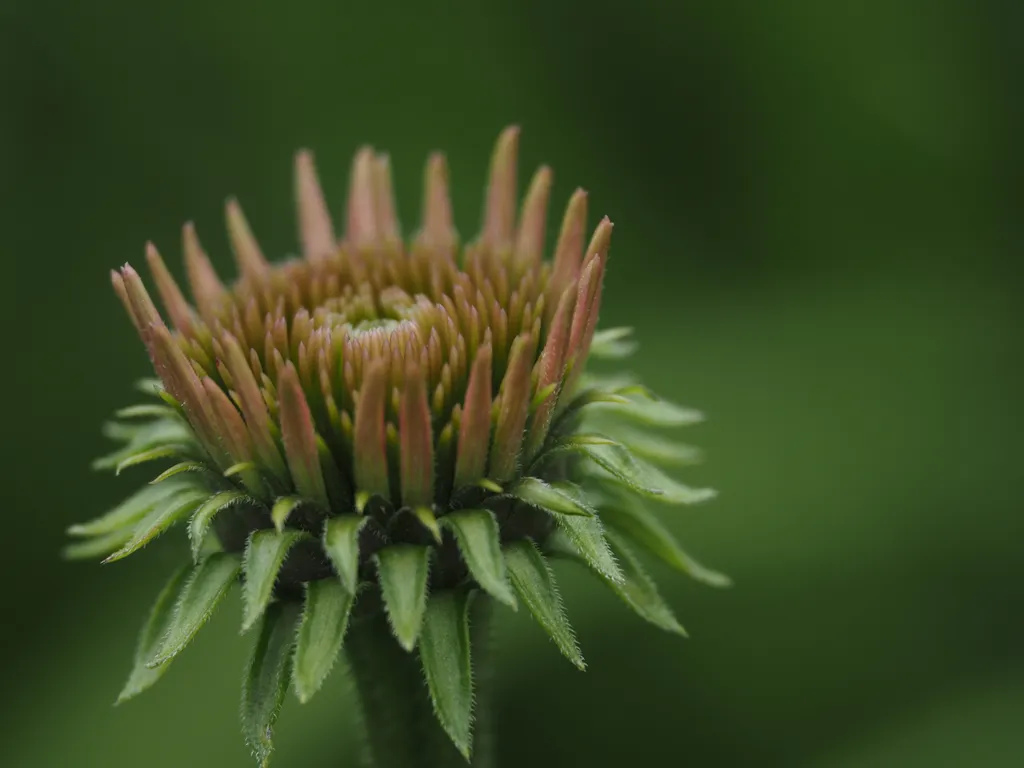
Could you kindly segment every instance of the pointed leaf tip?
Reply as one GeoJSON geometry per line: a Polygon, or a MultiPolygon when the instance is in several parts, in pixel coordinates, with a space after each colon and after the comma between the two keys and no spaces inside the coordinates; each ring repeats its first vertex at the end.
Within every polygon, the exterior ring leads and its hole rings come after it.
{"type": "Polygon", "coordinates": [[[259,620],[270,603],[279,572],[290,550],[303,535],[300,531],[289,530],[282,532],[261,529],[250,536],[243,563],[245,577],[243,586],[244,612],[242,631],[246,632],[259,620]]]}
{"type": "Polygon", "coordinates": [[[331,518],[326,522],[323,538],[323,546],[343,585],[350,594],[355,595],[359,586],[359,534],[369,518],[359,515],[346,514],[331,518]]]}
{"type": "Polygon", "coordinates": [[[307,583],[304,609],[297,635],[293,677],[296,694],[301,703],[306,703],[319,690],[339,655],[347,628],[351,609],[355,598],[353,593],[348,591],[341,582],[331,579],[323,579],[307,583]]]}
{"type": "Polygon", "coordinates": [[[422,625],[427,602],[427,585],[431,548],[404,544],[396,544],[384,548],[376,555],[380,583],[386,609],[395,636],[404,649],[410,651],[415,647],[422,625]]]}
{"type": "Polygon", "coordinates": [[[420,658],[436,716],[458,750],[466,759],[470,760],[473,717],[473,679],[469,617],[472,595],[469,590],[443,590],[431,596],[427,610],[420,645],[420,658]]]}
{"type": "Polygon", "coordinates": [[[453,511],[439,519],[441,524],[453,532],[462,555],[472,576],[481,587],[496,599],[514,609],[518,606],[508,582],[505,564],[501,549],[499,528],[493,513],[482,509],[453,511]]]}

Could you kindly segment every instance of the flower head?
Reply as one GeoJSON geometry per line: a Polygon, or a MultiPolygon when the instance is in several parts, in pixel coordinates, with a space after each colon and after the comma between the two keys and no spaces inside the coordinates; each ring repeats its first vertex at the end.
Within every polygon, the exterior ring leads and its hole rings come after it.
{"type": "MultiPolygon", "coordinates": [[[[585,373],[589,357],[621,358],[633,351],[628,329],[596,330],[613,226],[606,217],[588,237],[586,193],[578,189],[570,198],[551,259],[543,258],[552,172],[541,167],[517,207],[517,128],[503,131],[493,152],[481,232],[463,247],[453,224],[445,159],[434,154],[426,165],[421,226],[409,241],[403,240],[393,197],[388,157],[363,147],[353,161],[343,237],[338,239],[308,151],[296,156],[295,185],[302,256],[276,264],[268,262],[236,200],[227,201],[227,226],[240,275],[231,286],[220,281],[190,223],[182,234],[191,305],[152,244],[145,254],[167,323],[132,266],[112,273],[113,286],[147,350],[159,380],[143,385],[161,399],[124,410],[108,430],[123,446],[99,466],[121,469],[157,460],[175,462],[144,489],[101,518],[73,528],[72,555],[106,555],[105,563],[129,556],[175,523],[187,522],[194,562],[171,580],[144,629],[134,670],[121,698],[128,698],[150,686],[192,638],[234,581],[242,580],[245,629],[261,625],[250,674],[270,676],[306,700],[318,689],[343,643],[348,614],[360,593],[372,593],[385,606],[397,642],[411,652],[436,621],[465,621],[465,613],[433,608],[446,596],[479,589],[511,607],[523,602],[573,663],[584,666],[545,558],[561,555],[581,561],[643,617],[668,631],[683,632],[632,552],[640,548],[713,585],[726,580],[689,559],[641,502],[646,499],[686,504],[708,499],[712,492],[680,486],[649,463],[688,462],[693,453],[649,432],[700,420],[698,413],[663,402],[639,386],[585,373]],[[301,618],[289,607],[303,603],[301,618]]],[[[423,653],[423,664],[441,723],[464,754],[470,747],[470,712],[446,704],[434,681],[445,677],[445,658],[423,653]]],[[[246,693],[247,735],[264,761],[276,707],[254,699],[256,686],[246,693]]]]}

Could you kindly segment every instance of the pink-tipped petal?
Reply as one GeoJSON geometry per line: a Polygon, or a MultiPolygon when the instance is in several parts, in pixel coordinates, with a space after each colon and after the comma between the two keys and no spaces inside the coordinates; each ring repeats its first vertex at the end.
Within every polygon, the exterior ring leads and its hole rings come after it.
{"type": "Polygon", "coordinates": [[[369,494],[378,494],[387,497],[389,493],[386,434],[384,419],[387,393],[387,372],[383,361],[375,360],[365,373],[357,401],[354,423],[354,470],[357,492],[369,494]]]}
{"type": "Polygon", "coordinates": [[[269,266],[236,198],[230,198],[226,204],[226,216],[227,226],[231,243],[240,272],[243,276],[253,280],[257,280],[263,277],[269,271],[269,266]]]}
{"type": "Polygon", "coordinates": [[[524,437],[524,431],[530,403],[531,354],[533,347],[528,333],[517,337],[512,345],[508,366],[501,388],[500,407],[495,426],[494,440],[491,453],[491,461],[488,472],[490,478],[500,483],[509,479],[515,474],[524,437]]]}
{"type": "MultiPolygon", "coordinates": [[[[587,193],[582,189],[577,189],[571,197],[564,215],[555,251],[551,283],[558,296],[570,282],[578,277],[584,254],[584,243],[587,214],[587,193]]],[[[553,309],[556,301],[552,301],[549,306],[553,309]]]]}
{"type": "Polygon", "coordinates": [[[546,231],[546,222],[548,205],[552,183],[552,173],[550,168],[543,166],[535,174],[523,203],[518,228],[515,252],[517,259],[529,263],[538,263],[542,256],[546,231]]]}
{"type": "Polygon", "coordinates": [[[432,505],[434,493],[434,475],[433,444],[430,412],[427,400],[426,385],[423,373],[416,365],[410,365],[407,371],[401,398],[399,413],[400,451],[400,472],[402,504],[411,507],[432,505]]]}
{"type": "Polygon", "coordinates": [[[444,250],[452,248],[457,237],[454,227],[451,201],[450,196],[448,171],[445,156],[440,153],[433,153],[428,161],[425,173],[421,238],[427,245],[444,250]]]}
{"type": "Polygon", "coordinates": [[[300,228],[300,237],[304,259],[314,262],[322,260],[336,250],[336,240],[331,218],[316,171],[313,155],[309,150],[301,150],[295,156],[295,192],[300,228]]]}
{"type": "Polygon", "coordinates": [[[374,169],[375,216],[378,235],[387,242],[397,242],[401,236],[400,228],[394,196],[390,160],[388,155],[380,154],[375,158],[374,169]]]}
{"type": "Polygon", "coordinates": [[[311,413],[294,365],[289,360],[280,372],[277,386],[280,412],[281,433],[288,465],[298,493],[324,505],[328,504],[326,488],[320,464],[319,452],[311,413]]]}
{"type": "Polygon", "coordinates": [[[378,233],[376,210],[375,156],[371,147],[363,147],[355,155],[352,166],[347,207],[346,232],[346,240],[357,247],[376,244],[378,233]]]}
{"type": "Polygon", "coordinates": [[[576,296],[571,288],[564,291],[555,313],[541,357],[536,391],[541,392],[551,385],[556,387],[552,394],[537,407],[528,433],[525,454],[528,460],[534,457],[541,448],[547,436],[552,416],[558,401],[559,391],[565,371],[566,358],[568,349],[571,316],[576,296]]]}
{"type": "Polygon", "coordinates": [[[517,191],[517,171],[519,126],[512,126],[505,129],[499,136],[492,155],[483,228],[483,241],[496,251],[511,248],[514,234],[517,191]]]}
{"type": "Polygon", "coordinates": [[[221,336],[225,354],[224,361],[231,376],[236,393],[257,454],[262,462],[280,479],[286,480],[288,476],[287,468],[275,441],[272,436],[270,415],[251,367],[236,339],[228,333],[221,336]]]}
{"type": "Polygon", "coordinates": [[[193,224],[189,222],[183,226],[183,249],[187,275],[193,297],[203,318],[209,322],[215,317],[224,297],[225,290],[199,240],[193,224]]]}
{"type": "Polygon", "coordinates": [[[203,377],[201,382],[207,398],[210,404],[218,435],[235,464],[253,460],[249,437],[244,423],[235,406],[221,388],[209,377],[203,377]]]}
{"type": "Polygon", "coordinates": [[[490,344],[485,344],[478,351],[469,377],[461,419],[457,448],[457,455],[453,487],[457,489],[483,479],[486,471],[491,424],[492,388],[492,353],[490,344]]]}
{"type": "Polygon", "coordinates": [[[173,277],[170,273],[155,246],[151,243],[146,244],[146,258],[162,302],[175,328],[186,335],[193,335],[195,322],[194,311],[185,298],[173,277]]]}
{"type": "Polygon", "coordinates": [[[129,298],[124,280],[121,274],[115,270],[111,270],[110,275],[112,286],[121,303],[140,336],[142,335],[142,327],[135,315],[129,298]]]}

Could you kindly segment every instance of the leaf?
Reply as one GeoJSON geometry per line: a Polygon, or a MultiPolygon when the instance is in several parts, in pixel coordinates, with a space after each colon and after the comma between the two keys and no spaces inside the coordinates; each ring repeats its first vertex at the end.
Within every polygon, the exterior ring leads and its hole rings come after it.
{"type": "Polygon", "coordinates": [[[298,606],[294,603],[275,603],[266,610],[252,654],[243,686],[241,711],[243,733],[261,768],[268,766],[273,747],[272,742],[273,728],[287,691],[295,634],[298,606]]]}
{"type": "Polygon", "coordinates": [[[323,546],[343,585],[350,594],[355,595],[359,584],[358,570],[359,566],[359,534],[368,518],[359,515],[349,514],[332,518],[326,521],[323,539],[323,546]]]}
{"type": "Polygon", "coordinates": [[[560,515],[581,516],[589,517],[595,514],[594,510],[586,503],[537,478],[529,477],[524,477],[512,486],[507,493],[512,496],[532,505],[560,515]]]}
{"type": "Polygon", "coordinates": [[[236,491],[225,491],[212,496],[195,511],[189,523],[189,535],[193,561],[198,562],[202,546],[215,515],[224,509],[247,498],[246,494],[236,491]]]}
{"type": "Polygon", "coordinates": [[[295,509],[302,505],[304,501],[303,497],[294,496],[289,497],[282,497],[277,500],[274,505],[271,512],[271,519],[277,531],[282,532],[285,524],[295,509]]]}
{"type": "Polygon", "coordinates": [[[167,670],[170,660],[152,668],[148,665],[170,624],[176,603],[190,571],[189,567],[183,567],[175,573],[159,594],[140,633],[137,643],[133,668],[125,685],[119,695],[116,704],[125,702],[145,691],[157,682],[167,670]]]}
{"type": "Polygon", "coordinates": [[[181,462],[164,471],[150,482],[151,486],[163,482],[179,474],[190,472],[200,472],[209,470],[206,465],[198,462],[181,462]]]}
{"type": "Polygon", "coordinates": [[[301,702],[305,703],[318,691],[333,665],[341,649],[355,595],[348,591],[340,581],[328,578],[310,582],[306,586],[305,607],[297,636],[293,675],[296,694],[301,702]]]}
{"type": "Polygon", "coordinates": [[[716,587],[729,587],[732,583],[728,576],[706,568],[686,553],[680,546],[667,528],[656,516],[639,504],[638,503],[609,506],[602,509],[602,519],[621,536],[628,541],[644,548],[671,566],[698,581],[716,587]]]}
{"type": "Polygon", "coordinates": [[[120,419],[151,418],[173,418],[177,416],[177,412],[171,407],[155,404],[141,404],[122,408],[116,412],[115,416],[120,419]]]}
{"type": "Polygon", "coordinates": [[[622,539],[613,532],[608,532],[607,537],[620,563],[625,578],[619,583],[604,579],[610,588],[640,617],[665,631],[687,637],[685,629],[679,624],[671,610],[660,595],[654,582],[646,573],[635,556],[622,539]]]}
{"type": "Polygon", "coordinates": [[[633,329],[629,327],[616,327],[595,332],[590,346],[590,355],[598,359],[617,360],[628,357],[636,351],[638,344],[634,341],[626,338],[633,334],[633,329]]]}
{"type": "Polygon", "coordinates": [[[613,436],[636,456],[656,464],[671,466],[690,466],[700,463],[704,457],[699,449],[637,429],[617,425],[608,430],[613,436]]]}
{"type": "Polygon", "coordinates": [[[132,554],[178,521],[187,517],[199,506],[208,495],[205,490],[187,490],[156,505],[137,525],[130,540],[120,549],[106,558],[103,562],[108,563],[122,559],[132,554]]]}
{"type": "Polygon", "coordinates": [[[551,570],[543,556],[532,541],[520,540],[505,547],[505,558],[512,585],[519,597],[526,605],[535,619],[552,639],[565,657],[582,671],[586,666],[577,644],[571,627],[565,615],[562,602],[551,570]]]}
{"type": "Polygon", "coordinates": [[[472,576],[482,588],[498,600],[515,609],[518,605],[508,582],[504,558],[501,549],[499,528],[492,512],[481,509],[456,511],[441,517],[441,524],[451,530],[455,536],[460,550],[472,576]]]}
{"type": "Polygon", "coordinates": [[[122,422],[110,422],[104,426],[104,433],[112,439],[126,441],[128,444],[117,451],[93,462],[93,468],[99,470],[115,469],[124,460],[134,455],[154,449],[172,445],[185,446],[194,444],[193,437],[187,426],[178,419],[162,419],[142,424],[130,424],[122,422]]]}
{"type": "Polygon", "coordinates": [[[144,487],[102,516],[88,522],[71,526],[67,532],[73,536],[97,536],[121,530],[136,523],[154,508],[157,504],[166,500],[171,496],[190,487],[187,483],[179,481],[173,483],[165,483],[157,487],[144,487]]]}
{"type": "Polygon", "coordinates": [[[412,510],[414,515],[439,545],[441,542],[441,533],[437,518],[431,508],[426,506],[417,506],[412,510]]]}
{"type": "Polygon", "coordinates": [[[564,516],[559,515],[555,517],[557,523],[589,565],[610,582],[622,582],[624,577],[607,542],[603,528],[599,519],[595,517],[564,516]]]}
{"type": "Polygon", "coordinates": [[[630,386],[611,393],[612,397],[593,399],[596,411],[637,423],[665,428],[689,426],[704,421],[704,416],[700,411],[683,407],[657,397],[644,387],[630,386]]]}
{"type": "Polygon", "coordinates": [[[419,653],[435,713],[442,726],[462,755],[469,761],[471,751],[473,688],[469,623],[469,611],[472,594],[467,590],[443,590],[431,596],[426,613],[419,653]]]}
{"type": "Polygon", "coordinates": [[[431,548],[405,544],[396,544],[384,548],[376,556],[382,593],[394,635],[408,652],[415,647],[422,625],[427,602],[427,583],[431,548]]]}
{"type": "Polygon", "coordinates": [[[122,459],[117,465],[115,471],[115,475],[120,475],[125,469],[146,463],[167,458],[172,458],[184,456],[188,450],[187,446],[183,445],[169,445],[154,448],[134,453],[122,459]]]}
{"type": "Polygon", "coordinates": [[[119,529],[91,538],[75,542],[66,546],[62,552],[64,559],[73,560],[92,559],[98,557],[105,557],[118,550],[131,539],[132,529],[119,529]]]}
{"type": "Polygon", "coordinates": [[[662,493],[648,496],[661,503],[677,505],[691,505],[709,501],[717,496],[717,492],[710,488],[693,488],[676,481],[657,468],[645,462],[636,462],[640,468],[645,486],[658,489],[662,493]]]}
{"type": "Polygon", "coordinates": [[[166,632],[155,655],[146,665],[151,668],[157,667],[173,658],[184,649],[210,617],[215,609],[239,575],[241,564],[240,556],[232,553],[216,552],[192,569],[189,578],[175,606],[174,612],[166,632]]]}
{"type": "Polygon", "coordinates": [[[291,531],[257,530],[250,535],[243,562],[244,580],[243,590],[244,610],[242,631],[246,632],[254,625],[264,612],[270,602],[279,572],[290,550],[304,534],[300,531],[291,531]]]}
{"type": "Polygon", "coordinates": [[[592,474],[599,479],[607,478],[645,497],[665,503],[685,505],[700,503],[715,498],[716,492],[712,489],[695,489],[680,483],[652,465],[637,459],[621,444],[605,445],[577,445],[567,441],[565,450],[570,450],[586,457],[599,469],[592,474]]]}

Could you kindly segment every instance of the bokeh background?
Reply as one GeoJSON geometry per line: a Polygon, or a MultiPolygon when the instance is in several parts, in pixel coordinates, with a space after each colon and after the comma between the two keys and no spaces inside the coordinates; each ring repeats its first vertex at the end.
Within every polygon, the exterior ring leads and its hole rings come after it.
{"type": "MultiPolygon", "coordinates": [[[[250,766],[237,726],[237,697],[247,638],[237,637],[237,596],[153,692],[121,709],[110,706],[128,669],[139,622],[185,543],[172,535],[139,558],[108,567],[59,560],[65,525],[103,511],[140,480],[92,474],[103,418],[133,398],[129,383],[149,370],[145,356],[108,285],[108,268],[141,257],[145,239],[176,257],[180,223],[192,217],[223,274],[231,272],[220,209],[228,193],[238,194],[267,252],[283,256],[295,243],[289,173],[294,148],[313,147],[335,210],[340,210],[351,152],[367,140],[392,152],[403,219],[415,222],[423,158],[434,147],[449,150],[460,230],[475,232],[490,144],[505,123],[523,125],[523,175],[541,162],[553,163],[560,206],[577,184],[591,190],[592,210],[617,222],[603,322],[635,325],[644,344],[635,366],[657,390],[710,414],[690,437],[707,449],[708,462],[684,477],[722,490],[711,506],[666,511],[672,528],[696,554],[735,577],[730,592],[701,589],[653,566],[692,639],[663,637],[570,567],[557,572],[591,670],[575,673],[525,614],[501,617],[497,695],[501,766],[1024,766],[1024,510],[1020,188],[1022,4],[941,0],[717,2],[518,0],[413,3],[6,0],[0,6],[0,284],[3,294],[3,591],[0,764],[10,768],[250,766]]],[[[313,704],[288,703],[279,725],[277,765],[314,767],[354,765],[358,731],[344,674],[335,674],[313,704]]]]}

